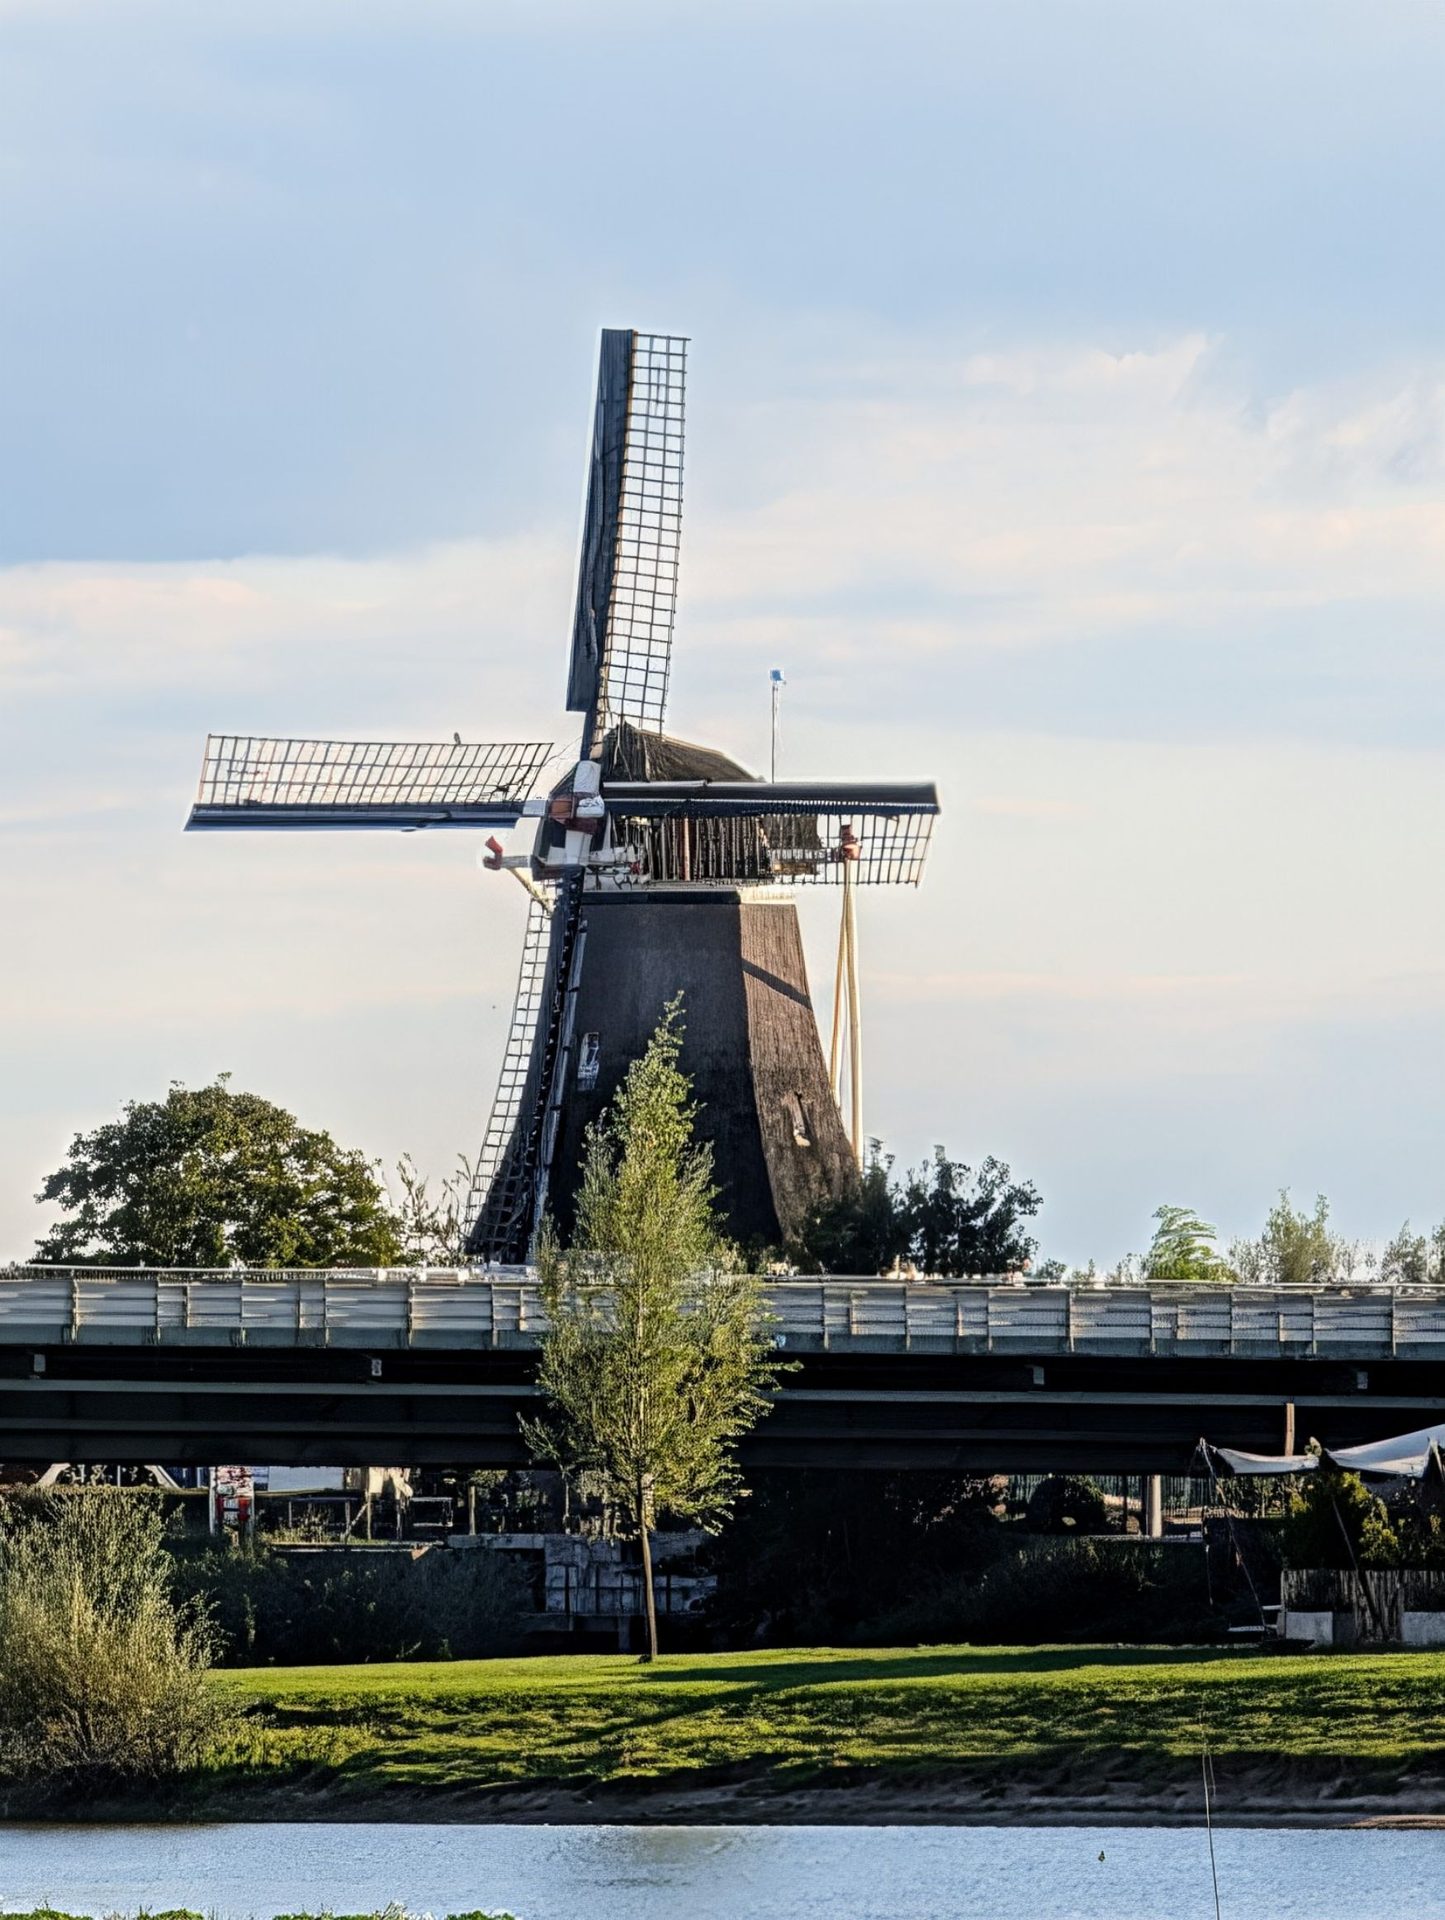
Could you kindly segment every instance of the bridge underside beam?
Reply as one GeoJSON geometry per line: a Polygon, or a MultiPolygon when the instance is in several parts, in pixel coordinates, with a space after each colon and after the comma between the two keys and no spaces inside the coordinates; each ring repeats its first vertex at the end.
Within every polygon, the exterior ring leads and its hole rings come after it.
{"type": "MultiPolygon", "coordinates": [[[[944,1358],[811,1355],[787,1378],[772,1412],[743,1445],[745,1466],[1010,1471],[1185,1472],[1199,1436],[1252,1451],[1282,1451],[1291,1417],[1301,1442],[1315,1434],[1336,1447],[1385,1437],[1445,1418],[1445,1385],[1436,1366],[1408,1361],[1362,1369],[1317,1361],[1187,1361],[1000,1356],[944,1358]]],[[[534,1353],[334,1348],[98,1346],[86,1344],[0,1352],[0,1460],[191,1464],[461,1464],[498,1467],[526,1465],[518,1415],[535,1410],[534,1353]]]]}

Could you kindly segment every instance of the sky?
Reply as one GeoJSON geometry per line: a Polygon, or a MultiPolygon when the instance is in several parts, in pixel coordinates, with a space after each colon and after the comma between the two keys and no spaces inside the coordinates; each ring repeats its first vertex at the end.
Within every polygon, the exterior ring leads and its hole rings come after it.
{"type": "MultiPolygon", "coordinates": [[[[670,725],[763,765],[771,667],[787,672],[780,769],[798,777],[936,777],[945,807],[921,890],[878,890],[860,907],[868,1128],[901,1158],[1001,1156],[1043,1192],[1042,1252],[1101,1264],[1145,1243],[1159,1203],[1191,1204],[1228,1234],[1256,1231],[1276,1190],[1329,1194],[1339,1226],[1365,1239],[1444,1217],[1445,813],[1445,14],[1421,1],[893,0],[407,0],[0,0],[0,1257],[24,1257],[47,1219],[32,1197],[77,1130],[220,1071],[389,1164],[405,1151],[435,1175],[480,1142],[504,1035],[526,902],[477,866],[468,836],[181,836],[206,731],[574,740],[562,702],[598,331],[609,324],[690,336],[687,497],[670,725]]],[[[837,902],[808,899],[803,924],[825,1019],[837,902]]]]}

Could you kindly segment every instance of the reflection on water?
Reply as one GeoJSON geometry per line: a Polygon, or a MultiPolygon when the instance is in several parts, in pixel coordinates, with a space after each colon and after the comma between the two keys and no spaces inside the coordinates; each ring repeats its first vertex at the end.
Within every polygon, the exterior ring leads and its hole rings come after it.
{"type": "MultiPolygon", "coordinates": [[[[225,1920],[269,1920],[280,1911],[371,1911],[392,1902],[437,1916],[480,1908],[507,1909],[524,1920],[951,1920],[1213,1920],[1206,1836],[1194,1829],[460,1826],[390,1824],[241,1824],[186,1828],[0,1826],[0,1913],[48,1902],[80,1915],[189,1905],[225,1920]]],[[[1445,1832],[1225,1830],[1216,1834],[1223,1920],[1445,1920],[1445,1832]]]]}

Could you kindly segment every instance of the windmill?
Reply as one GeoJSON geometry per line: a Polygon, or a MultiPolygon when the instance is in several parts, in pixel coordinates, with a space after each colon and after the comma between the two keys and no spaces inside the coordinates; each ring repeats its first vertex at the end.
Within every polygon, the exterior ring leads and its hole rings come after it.
{"type": "Polygon", "coordinates": [[[793,892],[801,886],[842,886],[853,1035],[858,1030],[852,904],[857,885],[919,882],[938,801],[932,785],[911,783],[763,781],[723,754],[664,734],[680,546],[686,340],[671,336],[603,331],[566,705],[584,717],[578,759],[549,794],[532,793],[552,751],[549,744],[361,742],[210,736],[188,829],[491,829],[481,864],[516,875],[530,894],[520,973],[497,1092],[474,1177],[467,1250],[475,1259],[525,1260],[545,1208],[569,1222],[588,1129],[648,1042],[668,1001],[683,993],[686,1025],[682,1064],[692,1077],[701,1135],[712,1142],[723,1217],[739,1242],[760,1246],[781,1243],[817,1204],[845,1193],[856,1180],[862,1145],[855,1052],[851,1136],[839,1116],[837,1040],[830,1086],[809,991],[793,892]],[[535,821],[530,849],[509,854],[497,832],[535,821]]]}

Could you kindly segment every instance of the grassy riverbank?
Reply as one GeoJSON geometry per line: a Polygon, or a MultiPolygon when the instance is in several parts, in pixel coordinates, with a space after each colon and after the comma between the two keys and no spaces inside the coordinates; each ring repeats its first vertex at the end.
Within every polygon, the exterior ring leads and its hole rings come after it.
{"type": "Polygon", "coordinates": [[[1445,1655],[1240,1656],[1202,1650],[1068,1648],[1026,1650],[945,1648],[898,1651],[795,1651],[665,1658],[652,1669],[620,1656],[220,1672],[213,1683],[244,1711],[239,1731],[213,1769],[184,1793],[185,1810],[322,1818],[428,1810],[436,1817],[629,1817],[641,1807],[662,1818],[955,1817],[1019,1807],[1190,1813],[1197,1801],[1202,1728],[1214,1756],[1222,1814],[1358,1802],[1361,1810],[1445,1812],[1445,1655]]]}

